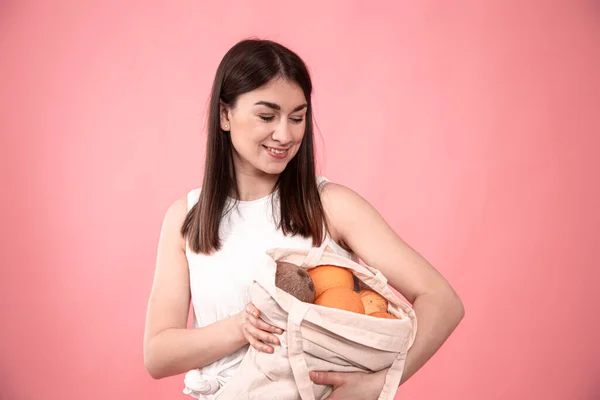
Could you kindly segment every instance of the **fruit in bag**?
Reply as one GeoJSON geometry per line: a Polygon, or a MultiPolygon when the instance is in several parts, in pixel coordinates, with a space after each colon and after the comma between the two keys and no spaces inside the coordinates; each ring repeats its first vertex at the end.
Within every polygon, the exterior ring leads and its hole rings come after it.
{"type": "Polygon", "coordinates": [[[354,288],[354,277],[352,272],[348,269],[341,267],[330,265],[320,265],[308,270],[308,272],[314,282],[315,288],[315,296],[317,298],[327,290],[336,287],[344,287],[353,290],[354,288]]]}
{"type": "Polygon", "coordinates": [[[315,300],[315,304],[327,307],[341,309],[357,313],[364,314],[365,312],[363,303],[359,294],[351,289],[339,286],[338,287],[334,287],[325,291],[315,300]]]}
{"type": "Polygon", "coordinates": [[[372,290],[362,290],[358,292],[361,297],[365,310],[365,314],[371,314],[375,312],[387,312],[388,308],[388,303],[386,299],[378,293],[372,290]]]}
{"type": "Polygon", "coordinates": [[[394,319],[398,319],[398,318],[390,313],[386,312],[375,312],[368,315],[379,318],[394,319]]]}
{"type": "Polygon", "coordinates": [[[308,303],[314,303],[316,297],[314,284],[311,277],[305,269],[291,263],[278,261],[275,277],[275,286],[297,298],[300,301],[308,303]]]}

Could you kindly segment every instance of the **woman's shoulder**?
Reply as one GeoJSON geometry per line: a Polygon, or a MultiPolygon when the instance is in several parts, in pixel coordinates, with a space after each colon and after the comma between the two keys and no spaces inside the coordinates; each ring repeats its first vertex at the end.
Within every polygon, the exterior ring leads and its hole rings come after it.
{"type": "Polygon", "coordinates": [[[184,197],[186,197],[187,203],[187,211],[191,210],[192,207],[198,202],[201,190],[202,189],[198,187],[190,190],[186,193],[184,197]]]}
{"type": "Polygon", "coordinates": [[[344,234],[358,215],[364,213],[365,207],[365,200],[353,190],[343,184],[332,181],[324,177],[320,177],[319,181],[321,202],[328,222],[328,226],[329,234],[335,244],[349,256],[353,254],[351,248],[346,242],[344,234]]]}
{"type": "Polygon", "coordinates": [[[167,208],[165,218],[170,220],[179,221],[183,221],[191,209],[197,202],[199,198],[200,192],[200,188],[194,188],[180,195],[173,200],[171,202],[167,208]]]}
{"type": "Polygon", "coordinates": [[[325,176],[319,175],[317,178],[317,185],[322,195],[330,196],[334,196],[344,195],[344,190],[350,190],[348,187],[338,182],[332,180],[325,176]]]}
{"type": "MultiPolygon", "coordinates": [[[[185,241],[180,234],[180,230],[188,214],[187,206],[188,200],[188,193],[179,196],[169,204],[163,217],[161,232],[161,237],[170,238],[167,240],[178,241],[182,249],[185,249],[185,241]]],[[[160,240],[166,240],[165,238],[160,240]]]]}
{"type": "Polygon", "coordinates": [[[343,219],[348,216],[353,214],[353,212],[362,211],[370,205],[367,200],[354,190],[348,186],[338,182],[335,182],[323,177],[319,184],[322,203],[325,209],[326,213],[332,217],[339,217],[343,219]]]}
{"type": "Polygon", "coordinates": [[[320,185],[321,185],[327,182],[331,182],[330,181],[326,176],[318,175],[316,177],[317,184],[320,185]]]}
{"type": "Polygon", "coordinates": [[[318,188],[320,192],[328,185],[331,184],[335,184],[330,179],[325,176],[321,175],[317,175],[316,179],[317,185],[318,188]]]}

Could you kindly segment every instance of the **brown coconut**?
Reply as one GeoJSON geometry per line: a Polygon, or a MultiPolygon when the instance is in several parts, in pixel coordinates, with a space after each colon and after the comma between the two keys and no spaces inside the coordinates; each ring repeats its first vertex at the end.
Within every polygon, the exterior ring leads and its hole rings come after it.
{"type": "Polygon", "coordinates": [[[315,286],[311,278],[311,277],[305,269],[291,263],[278,261],[275,279],[275,286],[295,297],[302,302],[310,303],[314,303],[315,299],[315,286]]]}

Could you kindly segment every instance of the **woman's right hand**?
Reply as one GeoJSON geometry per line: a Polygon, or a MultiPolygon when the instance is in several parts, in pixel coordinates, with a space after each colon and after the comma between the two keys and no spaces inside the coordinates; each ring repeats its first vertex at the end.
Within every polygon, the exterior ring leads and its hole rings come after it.
{"type": "Polygon", "coordinates": [[[274,349],[273,347],[265,343],[266,342],[278,345],[280,344],[279,339],[273,334],[282,334],[284,330],[268,324],[260,318],[260,311],[250,302],[239,314],[240,322],[240,326],[242,333],[251,346],[260,351],[269,353],[273,353],[274,349]]]}

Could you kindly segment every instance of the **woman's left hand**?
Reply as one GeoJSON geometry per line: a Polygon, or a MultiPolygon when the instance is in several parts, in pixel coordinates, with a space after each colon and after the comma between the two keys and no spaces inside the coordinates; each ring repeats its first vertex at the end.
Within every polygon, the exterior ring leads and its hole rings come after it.
{"type": "Polygon", "coordinates": [[[387,370],[383,370],[375,373],[349,372],[333,372],[311,371],[310,376],[311,380],[316,384],[333,385],[333,392],[326,398],[329,400],[377,400],[384,386],[387,370]]]}

